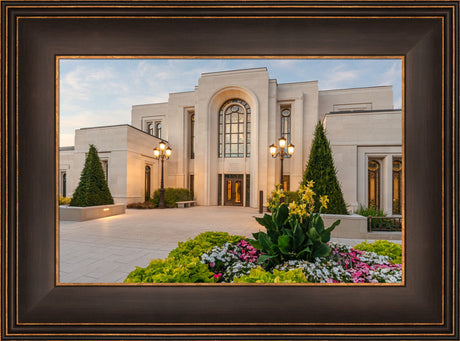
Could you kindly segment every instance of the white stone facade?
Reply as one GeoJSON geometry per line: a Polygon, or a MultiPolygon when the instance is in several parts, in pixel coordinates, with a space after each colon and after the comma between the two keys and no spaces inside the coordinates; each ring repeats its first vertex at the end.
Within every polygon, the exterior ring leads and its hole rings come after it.
{"type": "Polygon", "coordinates": [[[102,161],[107,161],[108,183],[116,202],[125,203],[143,201],[147,184],[144,167],[150,166],[150,194],[159,187],[159,162],[153,159],[153,148],[157,147],[160,139],[166,140],[173,151],[172,157],[165,163],[165,187],[192,188],[198,205],[238,205],[259,207],[259,190],[266,196],[280,180],[280,161],[269,156],[268,146],[277,142],[281,135],[282,128],[289,128],[289,141],[296,146],[294,155],[284,161],[284,174],[291,190],[297,190],[308,158],[316,122],[323,121],[332,147],[335,163],[346,201],[351,210],[361,204],[368,205],[368,160],[375,158],[382,166],[379,181],[379,207],[392,215],[393,189],[391,167],[393,159],[401,159],[401,110],[393,110],[393,92],[391,86],[319,91],[317,81],[281,84],[270,78],[266,68],[207,73],[202,74],[194,91],[169,94],[168,102],[132,106],[131,125],[77,129],[74,150],[60,150],[60,193],[63,194],[62,177],[66,173],[66,195],[70,196],[77,185],[89,143],[97,146],[102,161]],[[289,115],[290,125],[282,125],[282,110],[289,115]]]}

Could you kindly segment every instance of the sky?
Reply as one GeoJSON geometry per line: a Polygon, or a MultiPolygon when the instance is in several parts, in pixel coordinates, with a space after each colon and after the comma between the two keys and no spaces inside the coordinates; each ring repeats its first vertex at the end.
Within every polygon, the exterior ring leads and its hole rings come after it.
{"type": "Polygon", "coordinates": [[[318,80],[319,90],[389,85],[393,85],[394,101],[394,109],[401,108],[402,64],[400,59],[61,59],[59,65],[59,104],[60,126],[60,146],[74,146],[74,133],[77,128],[121,124],[130,124],[131,107],[134,105],[168,101],[168,93],[194,90],[201,73],[261,67],[267,67],[270,79],[277,79],[278,84],[286,83],[318,80]]]}

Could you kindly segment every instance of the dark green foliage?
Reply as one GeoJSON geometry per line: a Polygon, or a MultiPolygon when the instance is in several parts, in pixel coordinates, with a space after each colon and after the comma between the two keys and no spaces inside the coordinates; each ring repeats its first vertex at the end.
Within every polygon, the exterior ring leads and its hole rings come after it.
{"type": "Polygon", "coordinates": [[[384,210],[379,210],[375,208],[376,207],[372,205],[368,207],[367,207],[363,205],[360,205],[358,210],[355,213],[359,215],[361,215],[367,217],[371,216],[372,217],[384,217],[387,215],[382,211],[384,210]]]}
{"type": "Polygon", "coordinates": [[[305,260],[310,261],[317,257],[325,257],[329,255],[331,251],[330,247],[326,243],[331,239],[331,233],[340,222],[339,219],[335,222],[327,229],[324,228],[324,223],[319,213],[313,213],[300,219],[290,218],[289,214],[289,210],[286,204],[283,203],[274,209],[272,215],[265,214],[263,218],[256,218],[257,221],[266,228],[267,232],[258,232],[253,234],[255,240],[249,240],[252,246],[258,249],[262,252],[258,259],[259,263],[263,264],[269,270],[275,266],[289,260],[305,260]]]}
{"type": "Polygon", "coordinates": [[[105,178],[104,172],[95,146],[91,144],[89,150],[81,175],[79,184],[74,193],[69,205],[83,207],[100,205],[113,204],[114,202],[105,178]]]}
{"type": "Polygon", "coordinates": [[[374,252],[380,255],[388,256],[391,263],[396,264],[402,264],[402,247],[401,245],[384,240],[379,240],[372,243],[363,242],[353,247],[358,250],[374,252]]]}
{"type": "Polygon", "coordinates": [[[288,203],[297,201],[298,197],[298,192],[296,191],[284,191],[285,196],[284,201],[284,202],[288,204],[288,203]]]}
{"type": "Polygon", "coordinates": [[[173,250],[169,253],[168,257],[173,257],[196,256],[198,257],[205,253],[210,251],[214,246],[220,247],[227,242],[233,244],[237,244],[240,240],[245,239],[245,237],[236,235],[231,235],[226,232],[205,232],[200,234],[194,238],[185,242],[179,242],[177,248],[173,250]]]}
{"type": "Polygon", "coordinates": [[[326,137],[323,125],[319,121],[316,127],[314,140],[311,149],[308,163],[304,174],[303,183],[305,186],[308,181],[314,181],[313,191],[316,193],[315,204],[315,213],[319,210],[321,204],[319,201],[319,196],[328,195],[330,203],[323,213],[336,214],[348,214],[342,191],[337,177],[329,142],[326,137]]]}
{"type": "Polygon", "coordinates": [[[150,199],[149,201],[133,203],[127,205],[127,208],[140,209],[152,209],[157,207],[150,199]]]}
{"type": "MultiPolygon", "coordinates": [[[[176,202],[193,200],[191,193],[188,189],[180,188],[165,188],[164,201],[165,199],[165,207],[172,208],[176,207],[176,202]]],[[[160,191],[158,188],[154,193],[153,197],[150,201],[156,206],[158,206],[159,202],[160,191]]]]}
{"type": "Polygon", "coordinates": [[[367,218],[368,222],[368,227],[370,227],[371,231],[401,231],[402,229],[402,224],[401,220],[397,218],[387,217],[369,217],[367,218]]]}

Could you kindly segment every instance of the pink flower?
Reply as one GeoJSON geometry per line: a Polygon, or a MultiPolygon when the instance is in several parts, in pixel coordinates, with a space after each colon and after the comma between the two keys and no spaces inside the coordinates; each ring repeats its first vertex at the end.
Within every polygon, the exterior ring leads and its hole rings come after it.
{"type": "Polygon", "coordinates": [[[215,264],[211,262],[210,265],[212,267],[214,267],[215,264]]]}
{"type": "Polygon", "coordinates": [[[216,274],[214,274],[214,278],[218,279],[219,278],[223,275],[220,273],[216,274]]]}

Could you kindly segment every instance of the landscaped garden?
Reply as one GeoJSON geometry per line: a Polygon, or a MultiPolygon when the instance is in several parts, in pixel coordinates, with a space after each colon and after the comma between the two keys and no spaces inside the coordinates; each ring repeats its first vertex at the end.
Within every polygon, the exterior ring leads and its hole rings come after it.
{"type": "Polygon", "coordinates": [[[267,204],[270,213],[255,219],[266,229],[253,234],[253,239],[232,235],[225,232],[205,232],[190,240],[178,243],[178,247],[171,251],[166,259],[153,259],[146,268],[138,267],[127,276],[124,283],[399,283],[402,279],[402,251],[400,245],[384,241],[378,241],[372,244],[365,243],[352,247],[337,243],[330,242],[331,233],[340,222],[338,221],[326,228],[320,215],[323,209],[327,208],[329,201],[327,196],[316,196],[313,190],[314,184],[311,180],[300,187],[296,200],[286,204],[284,191],[279,189],[274,190],[267,204]],[[319,211],[314,205],[319,202],[319,211]]]}

